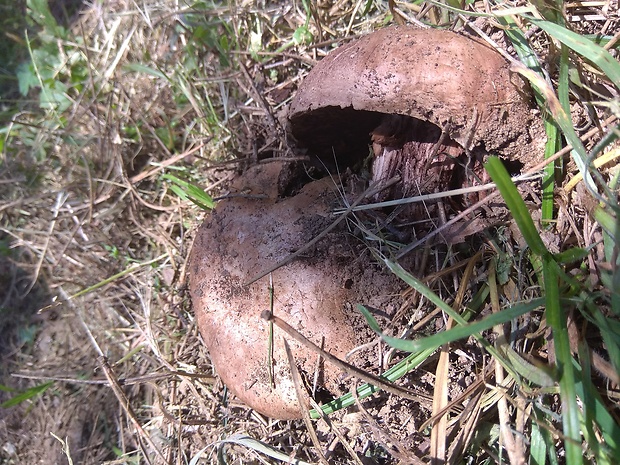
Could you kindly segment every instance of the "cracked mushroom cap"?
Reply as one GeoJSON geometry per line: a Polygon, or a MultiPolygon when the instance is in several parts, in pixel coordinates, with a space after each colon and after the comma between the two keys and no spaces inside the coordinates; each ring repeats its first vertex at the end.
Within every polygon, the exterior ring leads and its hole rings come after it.
{"type": "Polygon", "coordinates": [[[289,112],[290,131],[299,148],[308,148],[313,154],[330,159],[334,150],[337,156],[359,158],[367,153],[368,133],[379,125],[383,114],[407,115],[448,129],[451,139],[468,150],[484,142],[485,149],[500,151],[510,145],[510,155],[516,150],[526,154],[530,140],[524,138],[531,116],[520,79],[509,71],[509,63],[495,50],[481,41],[444,30],[424,29],[408,26],[394,26],[377,31],[336,49],[315,66],[301,84],[291,104],[289,112]]]}

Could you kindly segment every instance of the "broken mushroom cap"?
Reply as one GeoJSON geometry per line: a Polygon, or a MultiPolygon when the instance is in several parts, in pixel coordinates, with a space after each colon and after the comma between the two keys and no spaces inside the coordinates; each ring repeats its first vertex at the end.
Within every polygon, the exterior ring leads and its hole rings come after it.
{"type": "MultiPolygon", "coordinates": [[[[271,309],[268,278],[247,284],[255,277],[303,246],[333,221],[330,212],[340,201],[332,180],[324,179],[306,184],[296,196],[282,199],[278,197],[279,163],[255,166],[238,179],[233,189],[252,193],[220,201],[197,232],[190,259],[190,290],[197,323],[215,370],[232,393],[247,405],[272,418],[286,419],[301,418],[301,410],[291,376],[281,331],[274,328],[271,379],[269,365],[269,323],[261,318],[261,313],[271,309]]],[[[367,342],[371,332],[352,306],[360,300],[381,309],[385,304],[380,297],[395,295],[397,279],[372,270],[373,266],[354,249],[360,244],[343,228],[325,236],[313,250],[271,273],[273,285],[273,312],[313,342],[341,359],[361,342],[367,342]]],[[[338,395],[341,372],[295,341],[287,338],[299,369],[311,383],[316,373],[319,387],[325,394],[338,395]]]]}
{"type": "Polygon", "coordinates": [[[308,148],[313,154],[325,159],[333,158],[333,152],[341,159],[357,160],[367,154],[368,133],[380,124],[383,114],[397,114],[410,116],[446,129],[450,138],[467,150],[483,143],[488,151],[500,151],[510,145],[510,155],[527,154],[529,141],[526,128],[531,117],[522,81],[510,72],[508,62],[495,50],[481,41],[444,30],[415,28],[410,26],[394,26],[377,31],[336,49],[315,66],[301,84],[291,104],[289,112],[290,131],[299,148],[308,148]]]}

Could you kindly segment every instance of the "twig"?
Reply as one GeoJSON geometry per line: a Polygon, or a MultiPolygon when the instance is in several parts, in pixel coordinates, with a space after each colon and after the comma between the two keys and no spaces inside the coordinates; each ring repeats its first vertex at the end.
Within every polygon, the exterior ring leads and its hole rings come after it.
{"type": "Polygon", "coordinates": [[[121,406],[139,433],[162,460],[167,464],[167,460],[166,458],[143,428],[138,421],[127,397],[121,388],[114,372],[108,362],[107,357],[101,355],[98,359],[99,364],[121,406]]]}
{"type": "Polygon", "coordinates": [[[46,237],[45,243],[40,253],[31,282],[26,289],[22,297],[28,294],[32,290],[38,279],[49,248],[50,243],[59,215],[60,208],[64,205],[69,195],[64,192],[58,192],[56,200],[53,210],[53,217],[51,222],[50,222],[46,237]]]}
{"type": "Polygon", "coordinates": [[[302,378],[295,361],[293,354],[285,338],[284,340],[284,345],[297,397],[301,412],[302,418],[319,459],[320,463],[324,465],[329,465],[329,464],[321,448],[321,444],[319,440],[309,414],[309,396],[304,388],[302,378]]]}
{"type": "Polygon", "coordinates": [[[161,162],[154,168],[150,170],[144,171],[130,178],[129,181],[134,184],[161,171],[167,167],[174,164],[179,161],[191,155],[206,146],[207,143],[211,141],[213,138],[211,135],[206,142],[199,145],[189,150],[161,162]]]}
{"type": "Polygon", "coordinates": [[[384,379],[366,372],[340,359],[328,352],[322,349],[304,336],[279,317],[272,315],[268,310],[261,313],[262,318],[273,323],[279,328],[301,344],[314,352],[319,354],[327,360],[341,369],[349,375],[376,386],[386,391],[398,396],[404,397],[410,400],[419,401],[418,395],[406,389],[392,383],[384,379]]]}
{"type": "Polygon", "coordinates": [[[261,105],[267,119],[267,121],[271,129],[278,132],[278,133],[282,133],[282,130],[273,114],[270,106],[267,101],[263,95],[258,89],[255,84],[246,66],[240,60],[239,64],[244,76],[249,83],[251,87],[251,93],[254,100],[261,105]]]}
{"type": "MultiPolygon", "coordinates": [[[[329,428],[331,432],[333,432],[344,448],[349,454],[351,458],[356,465],[364,465],[353,448],[348,442],[342,433],[331,421],[328,415],[322,410],[320,405],[311,397],[309,397],[309,401],[313,408],[329,428]]],[[[333,451],[333,447],[332,449],[331,446],[326,455],[333,451]]]]}
{"type": "MultiPolygon", "coordinates": [[[[117,378],[119,385],[124,386],[167,379],[174,377],[185,377],[195,379],[201,379],[211,383],[215,383],[215,379],[213,376],[196,373],[191,373],[180,370],[176,370],[163,373],[146,374],[141,376],[122,378],[117,378]]],[[[108,379],[81,379],[76,376],[59,376],[29,373],[11,373],[11,377],[38,380],[49,380],[59,382],[65,382],[73,384],[94,385],[109,385],[108,379]]]]}

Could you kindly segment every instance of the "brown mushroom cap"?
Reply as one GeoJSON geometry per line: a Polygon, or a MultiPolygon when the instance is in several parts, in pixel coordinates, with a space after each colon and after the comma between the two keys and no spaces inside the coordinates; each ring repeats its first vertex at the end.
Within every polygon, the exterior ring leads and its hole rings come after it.
{"type": "MultiPolygon", "coordinates": [[[[270,417],[284,419],[299,418],[301,414],[282,340],[283,333],[275,328],[273,364],[274,385],[270,384],[268,368],[268,323],[261,319],[261,312],[271,308],[267,277],[250,285],[244,284],[307,243],[334,220],[328,215],[338,199],[332,180],[320,180],[308,184],[294,197],[278,199],[277,181],[280,171],[278,163],[252,167],[236,184],[237,188],[260,198],[239,197],[221,201],[199,229],[190,258],[190,287],[193,306],[199,328],[216,371],[233,394],[249,406],[270,417]]],[[[359,343],[366,341],[371,332],[353,308],[354,303],[364,302],[378,308],[386,308],[381,298],[396,292],[397,279],[372,270],[370,260],[360,258],[354,248],[359,242],[342,229],[329,235],[317,244],[316,249],[273,272],[274,312],[315,343],[341,359],[359,343]],[[355,320],[364,330],[355,330],[355,320]]],[[[300,368],[311,380],[317,365],[317,355],[289,339],[289,343],[300,368]]],[[[334,394],[338,393],[340,371],[331,365],[322,363],[319,367],[319,384],[334,394]]]]}
{"type": "MultiPolygon", "coordinates": [[[[369,132],[380,123],[382,114],[402,114],[429,122],[443,128],[449,124],[449,136],[467,150],[484,142],[486,150],[500,150],[525,134],[531,115],[522,91],[522,82],[510,73],[507,61],[495,50],[480,41],[444,30],[415,28],[410,26],[395,26],[376,31],[335,50],[317,64],[301,84],[291,104],[289,113],[290,129],[299,146],[307,148],[316,155],[328,158],[335,155],[345,157],[358,150],[357,158],[366,154],[369,132]]],[[[523,148],[524,140],[514,146],[523,148]]]]}

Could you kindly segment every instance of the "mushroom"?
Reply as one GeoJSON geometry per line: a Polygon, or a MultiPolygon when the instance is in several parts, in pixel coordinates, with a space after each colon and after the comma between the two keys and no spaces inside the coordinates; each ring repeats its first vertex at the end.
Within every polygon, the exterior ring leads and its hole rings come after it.
{"type": "MultiPolygon", "coordinates": [[[[373,336],[353,307],[357,302],[384,311],[383,317],[391,317],[398,305],[399,280],[374,264],[365,245],[344,228],[345,222],[325,235],[311,249],[271,273],[273,284],[273,310],[266,280],[252,282],[254,277],[269,270],[315,238],[333,222],[330,212],[342,203],[332,178],[309,182],[291,197],[286,178],[291,171],[277,163],[254,166],[237,180],[232,190],[245,193],[221,201],[199,229],[190,258],[190,289],[197,322],[215,369],[229,389],[243,402],[269,417],[287,419],[300,418],[301,412],[280,332],[275,331],[271,363],[268,354],[270,340],[268,326],[260,314],[269,309],[315,343],[340,359],[373,336]]],[[[455,182],[455,172],[464,172],[474,158],[488,150],[506,156],[523,154],[531,143],[525,130],[531,118],[520,81],[512,82],[507,62],[495,51],[479,41],[444,31],[394,27],[375,32],[334,51],[315,67],[301,85],[290,107],[290,131],[298,146],[327,162],[336,156],[338,164],[354,165],[363,159],[372,145],[372,176],[377,181],[398,173],[403,181],[400,187],[380,195],[399,196],[423,189],[432,191],[455,182]]],[[[296,361],[307,380],[318,379],[318,388],[333,396],[341,391],[341,374],[337,368],[319,360],[316,355],[294,341],[289,341],[296,361]]],[[[369,362],[358,353],[356,362],[363,367],[369,362]]]]}
{"type": "MultiPolygon", "coordinates": [[[[335,50],[317,64],[301,84],[291,104],[289,114],[290,132],[298,148],[317,156],[325,163],[332,161],[335,155],[339,163],[353,164],[368,154],[369,143],[373,147],[372,178],[376,181],[400,174],[403,182],[398,188],[383,195],[392,197],[444,190],[449,187],[462,187],[467,173],[488,151],[530,166],[533,139],[527,130],[532,126],[532,117],[522,81],[510,73],[509,64],[497,51],[481,41],[444,30],[415,28],[410,26],[394,26],[374,32],[335,50]]],[[[474,174],[482,176],[483,170],[474,168],[474,174]]]]}
{"type": "MultiPolygon", "coordinates": [[[[268,359],[269,336],[268,323],[261,319],[261,311],[270,310],[270,295],[266,279],[247,285],[253,278],[307,243],[334,221],[329,214],[342,203],[333,181],[328,178],[306,184],[296,196],[279,199],[278,179],[286,174],[277,163],[254,166],[237,180],[232,190],[251,193],[221,201],[199,229],[194,243],[190,260],[190,288],[196,320],[216,371],[232,393],[246,404],[269,417],[284,419],[300,418],[301,414],[280,331],[275,331],[271,380],[268,359]]],[[[382,272],[370,259],[364,245],[343,228],[335,229],[316,244],[315,248],[292,262],[272,272],[273,292],[273,312],[313,342],[341,359],[358,345],[369,341],[372,333],[354,308],[354,303],[363,302],[374,308],[387,308],[400,287],[397,279],[382,272]]],[[[317,372],[319,391],[330,397],[340,394],[341,373],[337,368],[324,362],[317,363],[318,356],[292,340],[288,340],[301,371],[311,383],[317,372]]]]}

